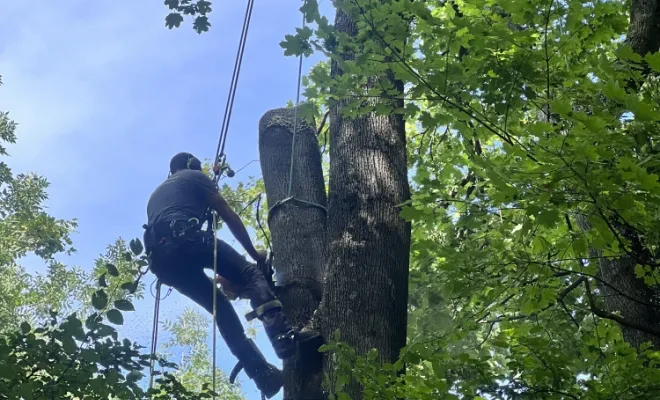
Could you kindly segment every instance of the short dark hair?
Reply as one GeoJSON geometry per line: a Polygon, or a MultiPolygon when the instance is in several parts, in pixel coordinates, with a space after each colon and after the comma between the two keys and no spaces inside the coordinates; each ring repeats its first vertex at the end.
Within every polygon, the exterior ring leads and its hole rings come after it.
{"type": "Polygon", "coordinates": [[[172,157],[170,164],[170,173],[173,173],[179,170],[187,169],[200,170],[201,172],[201,164],[200,160],[190,153],[186,152],[181,152],[172,157]]]}

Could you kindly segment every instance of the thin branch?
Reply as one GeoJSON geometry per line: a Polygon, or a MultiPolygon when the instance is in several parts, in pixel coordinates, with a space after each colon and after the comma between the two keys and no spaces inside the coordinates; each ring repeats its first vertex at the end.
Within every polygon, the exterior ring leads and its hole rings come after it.
{"type": "Polygon", "coordinates": [[[505,321],[512,321],[530,318],[537,316],[543,312],[548,310],[564,300],[565,298],[583,282],[587,279],[582,276],[561,291],[557,298],[557,300],[543,308],[538,312],[527,315],[501,316],[486,322],[493,324],[505,321]]]}
{"type": "Polygon", "coordinates": [[[327,119],[329,115],[329,111],[330,110],[326,111],[323,117],[320,125],[317,131],[317,132],[316,136],[320,135],[320,134],[325,126],[327,119]]]}

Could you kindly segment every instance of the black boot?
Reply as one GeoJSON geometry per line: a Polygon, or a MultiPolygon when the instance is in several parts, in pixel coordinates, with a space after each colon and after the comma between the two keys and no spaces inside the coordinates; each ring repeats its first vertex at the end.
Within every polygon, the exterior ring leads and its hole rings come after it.
{"type": "Polygon", "coordinates": [[[290,324],[286,316],[282,311],[282,304],[277,300],[273,300],[258,307],[253,311],[246,315],[246,319],[250,321],[256,318],[262,321],[266,333],[279,359],[286,359],[292,357],[295,353],[295,333],[290,324]]]}
{"type": "Polygon", "coordinates": [[[293,330],[286,316],[283,312],[281,303],[277,300],[273,300],[258,307],[253,311],[245,315],[248,321],[257,318],[262,321],[266,332],[277,355],[281,359],[285,359],[295,356],[297,347],[300,354],[305,360],[315,364],[319,357],[322,357],[318,351],[319,347],[324,344],[324,340],[320,333],[312,330],[297,332],[293,330]]]}
{"type": "Polygon", "coordinates": [[[318,332],[314,330],[303,330],[305,331],[296,332],[296,338],[299,360],[305,369],[313,373],[321,371],[323,359],[323,354],[317,350],[325,343],[323,336],[318,332]]]}
{"type": "Polygon", "coordinates": [[[246,339],[235,352],[239,362],[250,379],[254,381],[257,387],[265,397],[270,398],[277,394],[281,389],[283,384],[281,371],[267,361],[251,339],[246,339]]]}

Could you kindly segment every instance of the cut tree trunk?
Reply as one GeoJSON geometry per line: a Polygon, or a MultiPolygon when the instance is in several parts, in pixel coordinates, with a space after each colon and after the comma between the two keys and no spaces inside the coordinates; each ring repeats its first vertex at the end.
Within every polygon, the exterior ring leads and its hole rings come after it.
{"type": "MultiPolygon", "coordinates": [[[[275,205],[288,197],[295,108],[283,108],[269,111],[261,118],[259,126],[259,140],[260,160],[270,213],[269,224],[273,245],[276,292],[294,328],[300,329],[309,322],[321,299],[326,245],[326,211],[317,207],[299,207],[290,201],[275,205]]],[[[326,207],[326,195],[319,148],[315,129],[299,120],[296,131],[292,194],[296,199],[303,200],[326,207]]],[[[312,373],[295,357],[284,362],[284,399],[322,399],[321,375],[312,373]]]]}

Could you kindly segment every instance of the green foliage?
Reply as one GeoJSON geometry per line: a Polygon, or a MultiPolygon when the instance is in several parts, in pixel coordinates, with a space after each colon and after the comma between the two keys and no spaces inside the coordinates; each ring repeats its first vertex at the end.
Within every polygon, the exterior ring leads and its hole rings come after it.
{"type": "Polygon", "coordinates": [[[659,232],[658,129],[660,107],[657,75],[659,54],[638,55],[620,39],[628,29],[626,2],[460,1],[383,1],[369,0],[334,2],[337,7],[355,22],[355,38],[339,32],[307,1],[312,30],[288,36],[281,45],[287,55],[307,54],[310,46],[330,58],[309,72],[305,95],[318,107],[341,105],[345,119],[368,113],[402,114],[407,121],[408,149],[414,194],[411,202],[402,206],[402,216],[413,223],[410,300],[409,343],[397,365],[381,367],[338,343],[327,348],[335,353],[335,396],[351,379],[362,383],[366,399],[495,398],[656,398],[658,348],[633,349],[622,337],[620,324],[595,316],[594,307],[603,307],[597,274],[600,262],[633,256],[639,265],[635,271],[650,286],[657,286],[656,252],[659,232]],[[403,96],[390,82],[391,75],[405,83],[403,108],[389,100],[403,96]],[[329,62],[343,71],[343,76],[330,76],[329,62]],[[406,373],[400,376],[395,373],[405,363],[406,373]],[[638,64],[648,62],[648,71],[638,64]]]}
{"type": "MultiPolygon", "coordinates": [[[[21,322],[18,330],[10,330],[0,338],[0,393],[9,398],[38,399],[53,398],[106,398],[110,392],[114,398],[137,399],[164,399],[177,398],[194,400],[211,397],[212,393],[208,381],[192,389],[177,379],[177,366],[161,358],[155,359],[160,367],[155,372],[155,387],[149,391],[144,389],[142,380],[149,372],[152,356],[141,351],[142,347],[126,339],[120,340],[117,330],[111,325],[121,325],[125,322],[123,312],[134,311],[131,300],[137,296],[121,290],[122,280],[115,279],[108,284],[102,280],[103,284],[96,287],[90,286],[93,309],[83,321],[76,312],[64,317],[56,311],[49,311],[49,318],[34,329],[28,321],[21,322]]],[[[114,272],[121,269],[105,262],[102,277],[108,274],[120,276],[114,272]]],[[[237,389],[230,387],[223,390],[232,393],[237,389]]],[[[135,262],[125,256],[124,263],[135,262]]],[[[188,329],[193,334],[198,331],[188,329]]]]}
{"type": "MultiPolygon", "coordinates": [[[[166,353],[170,350],[178,350],[181,354],[178,370],[172,374],[177,380],[189,390],[200,391],[207,386],[212,387],[212,352],[208,345],[209,319],[195,310],[188,308],[182,314],[178,316],[175,322],[164,321],[164,329],[172,334],[169,340],[162,345],[166,353]]],[[[216,369],[216,390],[218,398],[230,400],[244,400],[238,384],[232,385],[222,370],[216,369]]]]}
{"type": "Polygon", "coordinates": [[[211,25],[208,18],[208,14],[212,11],[211,2],[203,0],[191,1],[193,0],[165,0],[164,4],[167,6],[170,12],[165,19],[165,24],[169,29],[178,28],[184,20],[184,15],[193,18],[193,29],[199,34],[208,31],[211,25]]]}
{"type": "MultiPolygon", "coordinates": [[[[19,331],[0,337],[0,392],[7,398],[39,399],[54,398],[106,398],[110,392],[114,398],[133,399],[181,398],[193,400],[212,397],[207,387],[203,387],[196,393],[185,388],[169,370],[176,366],[161,359],[157,360],[163,371],[157,371],[156,387],[151,390],[144,390],[140,384],[151,363],[151,356],[141,352],[141,347],[127,339],[120,340],[115,328],[105,323],[102,314],[92,313],[83,321],[74,313],[64,318],[52,311],[50,320],[33,329],[27,322],[22,323],[19,331]]],[[[108,322],[116,323],[112,313],[107,313],[108,322]]]]}
{"type": "MultiPolygon", "coordinates": [[[[4,161],[0,161],[0,333],[17,328],[21,320],[30,319],[33,323],[36,318],[45,317],[50,308],[64,309],[72,305],[69,296],[84,279],[84,274],[78,269],[69,269],[54,259],[55,255],[63,252],[68,253],[74,251],[69,234],[77,225],[76,220],[68,221],[56,219],[47,213],[43,204],[48,198],[46,191],[48,184],[46,179],[34,173],[14,175],[9,167],[4,161]],[[19,263],[19,259],[30,254],[36,255],[47,263],[46,273],[41,274],[29,274],[19,263]]],[[[8,155],[4,144],[15,144],[17,124],[9,118],[9,113],[0,111],[0,155],[4,156],[8,155]]]]}

